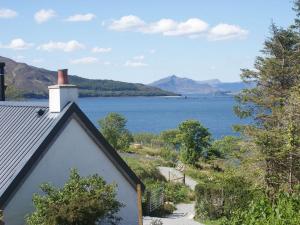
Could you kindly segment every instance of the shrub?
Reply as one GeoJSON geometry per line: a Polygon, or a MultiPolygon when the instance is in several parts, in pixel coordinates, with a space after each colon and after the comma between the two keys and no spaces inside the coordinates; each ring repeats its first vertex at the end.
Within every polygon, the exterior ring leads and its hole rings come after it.
{"type": "Polygon", "coordinates": [[[33,203],[35,207],[35,211],[27,217],[26,221],[28,225],[54,225],[58,224],[63,225],[69,225],[78,224],[85,225],[98,224],[102,221],[105,221],[105,224],[116,224],[121,220],[116,215],[122,205],[116,199],[115,185],[108,185],[102,178],[97,175],[86,177],[80,177],[76,170],[72,170],[71,173],[70,178],[62,188],[58,188],[54,187],[49,184],[44,184],[40,187],[44,193],[43,195],[34,194],[33,203]]]}
{"type": "Polygon", "coordinates": [[[165,181],[165,178],[162,176],[154,163],[150,161],[145,161],[134,158],[128,158],[130,157],[124,159],[129,166],[142,181],[144,181],[148,179],[155,180],[165,181]]]}
{"type": "Polygon", "coordinates": [[[229,217],[235,211],[239,209],[243,209],[247,207],[252,199],[255,192],[251,189],[251,185],[242,177],[236,176],[229,176],[215,181],[215,180],[209,182],[197,184],[195,192],[196,198],[196,216],[201,219],[215,219],[220,218],[223,216],[229,217]]]}
{"type": "Polygon", "coordinates": [[[159,151],[161,152],[159,153],[161,157],[167,161],[170,161],[174,163],[177,161],[177,153],[173,150],[167,148],[163,148],[159,151]]]}
{"type": "Polygon", "coordinates": [[[300,197],[299,193],[295,194],[290,194],[282,192],[272,201],[265,196],[262,196],[252,201],[249,207],[235,211],[233,215],[222,224],[227,225],[299,225],[300,217],[300,197]]]}

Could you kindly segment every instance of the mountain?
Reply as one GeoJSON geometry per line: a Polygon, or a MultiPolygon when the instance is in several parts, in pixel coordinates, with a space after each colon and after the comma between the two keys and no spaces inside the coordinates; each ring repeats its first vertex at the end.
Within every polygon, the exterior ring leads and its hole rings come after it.
{"type": "MultiPolygon", "coordinates": [[[[24,63],[20,63],[5,57],[0,57],[0,62],[5,62],[6,64],[5,70],[6,70],[5,80],[7,85],[7,93],[8,97],[13,97],[17,96],[31,98],[48,98],[48,86],[52,85],[57,83],[57,72],[31,66],[24,63]]],[[[70,83],[77,85],[79,88],[79,95],[82,97],[111,96],[171,96],[178,95],[171,92],[159,89],[159,88],[136,83],[131,83],[109,80],[100,80],[83,78],[79,76],[70,75],[69,77],[70,83]]]]}
{"type": "Polygon", "coordinates": [[[160,88],[164,90],[181,94],[209,94],[216,93],[218,92],[217,88],[214,87],[206,83],[200,83],[191,79],[185,78],[181,78],[174,75],[167,77],[149,84],[150,85],[154,87],[160,88]]]}
{"type": "Polygon", "coordinates": [[[191,79],[178,77],[174,75],[168,77],[161,79],[150,84],[151,86],[160,88],[164,90],[173,92],[181,94],[198,94],[209,95],[214,94],[212,95],[221,94],[232,94],[240,92],[243,89],[253,85],[246,84],[242,82],[238,82],[224,83],[217,79],[208,80],[200,81],[196,81],[191,79]]]}

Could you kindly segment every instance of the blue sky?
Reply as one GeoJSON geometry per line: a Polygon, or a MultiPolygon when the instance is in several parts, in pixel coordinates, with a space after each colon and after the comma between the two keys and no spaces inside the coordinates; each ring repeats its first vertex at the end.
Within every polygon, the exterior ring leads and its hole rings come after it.
{"type": "Polygon", "coordinates": [[[53,70],[60,68],[68,68],[71,74],[75,74],[85,77],[99,79],[109,79],[132,82],[148,83],[166,76],[173,74],[198,80],[217,78],[223,81],[239,81],[240,68],[251,68],[255,58],[259,53],[264,41],[269,34],[269,26],[272,21],[281,26],[286,26],[292,23],[294,16],[292,0],[253,0],[249,1],[235,0],[130,0],[34,0],[0,0],[0,55],[12,58],[18,61],[53,70]]]}

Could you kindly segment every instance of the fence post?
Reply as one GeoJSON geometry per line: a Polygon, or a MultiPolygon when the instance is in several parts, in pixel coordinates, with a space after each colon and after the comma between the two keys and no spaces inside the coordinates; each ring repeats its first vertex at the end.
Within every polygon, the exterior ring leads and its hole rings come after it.
{"type": "Polygon", "coordinates": [[[149,191],[146,192],[146,196],[147,208],[146,206],[147,211],[147,215],[150,215],[151,211],[151,192],[149,191]]]}
{"type": "Polygon", "coordinates": [[[142,206],[142,195],[141,184],[137,184],[137,196],[138,212],[138,223],[139,225],[143,225],[143,221],[142,206]]]}
{"type": "Polygon", "coordinates": [[[183,173],[183,183],[185,186],[185,180],[186,176],[185,178],[185,173],[183,173]]]}

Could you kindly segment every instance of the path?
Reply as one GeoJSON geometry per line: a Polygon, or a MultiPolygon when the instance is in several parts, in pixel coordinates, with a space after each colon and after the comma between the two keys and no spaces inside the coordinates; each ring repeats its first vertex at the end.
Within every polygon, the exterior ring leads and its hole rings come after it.
{"type": "MultiPolygon", "coordinates": [[[[195,215],[194,203],[189,203],[191,204],[180,204],[176,205],[176,211],[175,211],[170,215],[165,218],[148,217],[144,217],[143,222],[144,225],[150,225],[152,220],[159,219],[163,222],[163,225],[204,225],[200,223],[193,220],[193,219],[195,215]]],[[[173,179],[183,177],[183,173],[179,171],[174,168],[168,167],[158,167],[159,170],[162,175],[167,179],[169,179],[169,172],[172,180],[173,179]]],[[[186,176],[185,181],[186,181],[186,185],[190,187],[194,191],[196,186],[197,182],[191,178],[186,176]]]]}
{"type": "MultiPolygon", "coordinates": [[[[169,172],[171,176],[171,179],[175,179],[178,178],[183,177],[183,173],[179,171],[174,168],[170,167],[158,167],[159,170],[162,175],[168,180],[169,178],[169,172]]],[[[188,186],[193,190],[195,190],[195,186],[197,185],[197,182],[191,178],[187,176],[185,178],[185,182],[187,186],[188,186]]]]}
{"type": "Polygon", "coordinates": [[[175,206],[177,207],[177,209],[174,213],[165,218],[145,217],[144,216],[143,223],[145,225],[150,225],[152,220],[156,219],[160,219],[163,223],[163,225],[204,225],[200,223],[193,220],[194,214],[194,204],[179,204],[175,206]]]}

